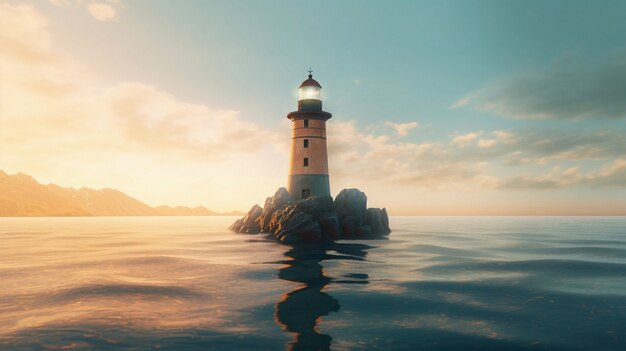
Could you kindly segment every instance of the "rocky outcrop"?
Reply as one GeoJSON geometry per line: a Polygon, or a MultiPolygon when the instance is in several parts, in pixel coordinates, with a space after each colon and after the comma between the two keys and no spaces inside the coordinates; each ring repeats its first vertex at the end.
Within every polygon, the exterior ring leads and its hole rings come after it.
{"type": "Polygon", "coordinates": [[[266,233],[270,231],[270,224],[272,216],[275,212],[281,211],[288,205],[294,202],[291,196],[283,186],[275,192],[274,196],[267,198],[261,214],[256,221],[258,225],[259,230],[266,233]]]}
{"type": "Polygon", "coordinates": [[[243,218],[238,220],[233,223],[229,229],[238,232],[252,234],[256,234],[260,232],[260,230],[257,224],[257,220],[260,216],[263,209],[256,203],[243,218]]]}
{"type": "Polygon", "coordinates": [[[367,210],[367,198],[365,194],[357,189],[345,189],[341,191],[334,201],[330,196],[315,196],[299,201],[294,201],[285,188],[279,188],[273,196],[267,198],[263,208],[257,205],[253,206],[246,216],[236,221],[229,229],[242,233],[255,234],[260,232],[265,233],[284,243],[315,242],[329,241],[345,239],[365,239],[378,238],[390,233],[388,216],[385,209],[371,208],[367,210]]]}

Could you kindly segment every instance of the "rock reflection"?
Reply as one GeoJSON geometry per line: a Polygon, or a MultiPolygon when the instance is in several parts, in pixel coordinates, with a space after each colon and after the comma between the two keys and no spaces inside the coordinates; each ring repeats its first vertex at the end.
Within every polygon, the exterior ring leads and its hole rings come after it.
{"type": "Polygon", "coordinates": [[[364,260],[370,246],[357,244],[336,244],[321,246],[295,246],[284,254],[291,259],[284,262],[287,266],[279,270],[278,277],[284,280],[301,283],[305,286],[283,295],[281,300],[275,306],[276,321],[289,332],[294,335],[295,340],[287,346],[287,350],[329,350],[332,338],[328,335],[318,333],[315,327],[322,316],[326,316],[330,313],[339,311],[340,307],[339,301],[323,291],[324,287],[330,283],[356,283],[367,284],[368,275],[355,273],[344,275],[354,280],[336,280],[324,275],[322,261],[338,259],[343,260],[364,260]]]}

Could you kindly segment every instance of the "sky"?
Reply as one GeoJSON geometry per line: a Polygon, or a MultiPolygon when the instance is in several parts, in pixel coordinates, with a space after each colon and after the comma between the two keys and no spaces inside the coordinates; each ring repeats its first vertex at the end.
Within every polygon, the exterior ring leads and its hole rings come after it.
{"type": "Polygon", "coordinates": [[[297,108],[297,87],[306,77],[309,66],[322,86],[323,109],[334,114],[327,124],[331,191],[334,196],[343,188],[359,188],[367,193],[369,207],[386,207],[392,215],[626,215],[626,20],[626,2],[616,1],[284,1],[45,0],[0,2],[0,169],[8,173],[23,172],[41,181],[70,187],[115,188],[150,205],[202,205],[216,211],[246,210],[287,184],[290,126],[286,115],[297,108]]]}

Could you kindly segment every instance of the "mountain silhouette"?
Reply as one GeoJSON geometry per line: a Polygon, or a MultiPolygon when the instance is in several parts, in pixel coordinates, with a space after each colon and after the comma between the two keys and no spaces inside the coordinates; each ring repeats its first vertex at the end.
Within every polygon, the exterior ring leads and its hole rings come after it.
{"type": "Polygon", "coordinates": [[[117,190],[108,188],[98,190],[84,187],[79,189],[61,187],[55,184],[42,185],[31,176],[21,173],[10,175],[0,170],[0,216],[131,216],[206,216],[229,215],[244,215],[240,212],[218,213],[201,206],[193,208],[181,206],[174,207],[166,206],[152,207],[140,201],[117,190]]]}

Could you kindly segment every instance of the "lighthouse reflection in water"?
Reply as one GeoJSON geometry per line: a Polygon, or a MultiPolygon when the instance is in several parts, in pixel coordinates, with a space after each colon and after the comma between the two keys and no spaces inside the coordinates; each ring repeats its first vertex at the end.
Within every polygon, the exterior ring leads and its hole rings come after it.
{"type": "MultiPolygon", "coordinates": [[[[322,291],[333,279],[324,275],[323,268],[320,262],[333,259],[346,260],[363,260],[369,246],[358,244],[334,244],[330,246],[296,246],[284,254],[292,260],[283,261],[288,266],[279,270],[279,278],[288,281],[303,283],[305,286],[284,295],[282,300],[276,304],[276,320],[289,332],[294,334],[295,340],[287,349],[292,350],[329,350],[331,342],[331,337],[327,335],[318,333],[315,328],[319,318],[340,310],[340,303],[330,295],[322,291]],[[329,254],[331,250],[338,254],[329,254]]],[[[367,274],[351,274],[352,280],[336,280],[335,283],[354,283],[367,284],[367,274]]]]}

